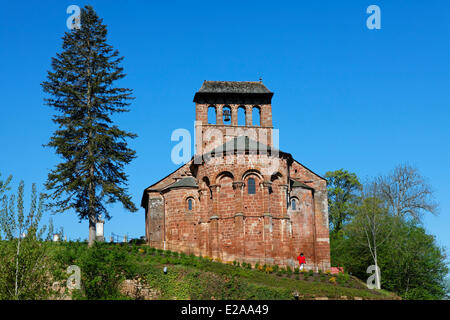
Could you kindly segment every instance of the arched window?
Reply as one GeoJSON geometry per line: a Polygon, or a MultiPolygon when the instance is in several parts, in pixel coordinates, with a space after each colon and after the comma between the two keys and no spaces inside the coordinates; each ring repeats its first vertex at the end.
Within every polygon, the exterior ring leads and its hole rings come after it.
{"type": "Polygon", "coordinates": [[[292,200],[291,198],[291,210],[297,210],[297,201],[294,197],[292,200]]]}
{"type": "Polygon", "coordinates": [[[254,106],[252,110],[252,120],[253,126],[259,126],[261,125],[260,121],[261,115],[261,111],[259,107],[258,106],[254,106]]]}
{"type": "Polygon", "coordinates": [[[227,125],[231,124],[231,116],[232,118],[231,108],[228,106],[224,106],[222,110],[223,114],[223,124],[227,125]]]}
{"type": "Polygon", "coordinates": [[[193,211],[194,203],[194,202],[192,198],[188,198],[187,201],[187,207],[188,211],[193,211]]]}
{"type": "Polygon", "coordinates": [[[256,192],[255,180],[253,178],[249,178],[247,182],[248,188],[248,194],[255,194],[256,192]]]}
{"type": "Polygon", "coordinates": [[[208,124],[216,124],[216,110],[215,106],[209,106],[208,109],[208,124]]]}
{"type": "Polygon", "coordinates": [[[245,126],[246,124],[246,112],[245,107],[241,106],[238,109],[238,125],[241,126],[245,126]]]}

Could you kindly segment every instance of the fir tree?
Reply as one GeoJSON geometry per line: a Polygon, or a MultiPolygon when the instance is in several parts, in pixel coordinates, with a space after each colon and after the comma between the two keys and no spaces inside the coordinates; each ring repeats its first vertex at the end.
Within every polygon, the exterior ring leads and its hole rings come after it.
{"type": "Polygon", "coordinates": [[[106,42],[107,29],[91,6],[82,7],[80,18],[81,26],[65,33],[63,38],[62,52],[52,59],[52,70],[48,72],[47,81],[42,83],[43,91],[50,96],[44,101],[58,112],[52,119],[59,126],[46,146],[52,147],[63,160],[48,175],[46,188],[53,192],[48,196],[51,201],[50,206],[57,212],[63,212],[73,208],[81,219],[89,220],[89,244],[92,245],[95,239],[95,224],[100,215],[111,219],[105,207],[107,203],[121,202],[125,209],[133,212],[138,211],[127,192],[127,176],[124,172],[124,166],[135,158],[135,152],[127,146],[126,138],[135,138],[136,135],[119,129],[112,121],[111,116],[117,113],[129,112],[132,89],[119,88],[114,85],[116,80],[122,79],[125,75],[120,64],[124,57],[119,57],[119,52],[106,42]]]}

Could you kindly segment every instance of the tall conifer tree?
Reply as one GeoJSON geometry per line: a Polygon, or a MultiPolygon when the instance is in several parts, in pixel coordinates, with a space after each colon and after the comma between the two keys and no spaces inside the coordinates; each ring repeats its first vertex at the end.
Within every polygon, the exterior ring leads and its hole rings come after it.
{"type": "Polygon", "coordinates": [[[74,208],[81,220],[86,218],[89,222],[89,242],[91,246],[95,239],[95,225],[100,215],[110,219],[105,203],[121,202],[125,209],[133,212],[137,210],[127,191],[127,176],[124,172],[124,166],[135,158],[135,152],[127,146],[126,138],[135,138],[136,135],[119,129],[112,121],[111,115],[129,111],[132,90],[115,86],[115,82],[125,76],[120,64],[124,57],[119,57],[119,52],[106,42],[107,29],[91,6],[82,7],[80,18],[81,24],[79,28],[74,28],[63,36],[62,52],[52,59],[52,70],[48,72],[47,81],[42,83],[43,90],[50,96],[44,101],[58,112],[52,119],[58,126],[47,146],[52,147],[63,160],[48,175],[46,186],[52,193],[48,196],[51,200],[50,206],[58,213],[74,208]]]}

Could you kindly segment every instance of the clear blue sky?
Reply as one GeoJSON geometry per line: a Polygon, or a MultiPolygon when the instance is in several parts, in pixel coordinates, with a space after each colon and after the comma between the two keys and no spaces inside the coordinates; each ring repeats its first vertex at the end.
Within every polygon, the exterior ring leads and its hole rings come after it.
{"type": "MultiPolygon", "coordinates": [[[[440,244],[450,248],[450,147],[450,78],[450,2],[446,1],[211,1],[56,1],[9,1],[2,4],[2,18],[0,22],[1,111],[0,118],[0,171],[4,177],[13,173],[15,180],[14,189],[21,178],[27,183],[27,197],[33,181],[41,188],[49,171],[59,161],[52,149],[42,148],[56,128],[51,121],[53,110],[43,104],[43,95],[40,83],[45,80],[51,57],[61,50],[61,38],[66,30],[66,8],[72,4],[83,6],[89,2],[108,26],[110,43],[126,57],[123,64],[128,75],[121,84],[134,90],[135,100],[129,113],[115,118],[120,126],[139,135],[131,144],[139,156],[127,169],[131,195],[138,206],[143,189],[177,168],[170,160],[170,152],[175,143],[170,141],[172,130],[179,128],[193,130],[194,112],[193,96],[204,80],[258,80],[261,75],[267,87],[274,92],[273,105],[274,126],[280,129],[280,145],[282,150],[292,153],[296,159],[319,174],[342,168],[355,172],[362,178],[385,173],[399,163],[408,162],[418,167],[435,189],[440,208],[440,216],[425,218],[425,225],[428,231],[436,235],[440,244]],[[366,7],[376,3],[381,9],[381,30],[367,30],[366,25],[366,7]]],[[[111,207],[112,218],[105,226],[105,234],[108,238],[111,232],[137,237],[144,234],[144,210],[134,213],[125,212],[119,204],[111,207]]],[[[87,221],[80,224],[73,213],[53,215],[55,226],[63,226],[70,239],[87,238],[87,221]]]]}

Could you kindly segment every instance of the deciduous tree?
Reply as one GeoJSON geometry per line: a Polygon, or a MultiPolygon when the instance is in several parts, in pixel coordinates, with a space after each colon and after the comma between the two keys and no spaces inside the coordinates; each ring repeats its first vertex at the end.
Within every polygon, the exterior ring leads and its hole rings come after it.
{"type": "Polygon", "coordinates": [[[431,213],[436,214],[438,206],[433,198],[433,190],[424,177],[422,176],[417,168],[407,164],[401,164],[395,168],[388,174],[380,177],[376,180],[379,186],[380,196],[386,202],[391,214],[398,217],[409,218],[420,220],[424,213],[431,213]]]}
{"type": "Polygon", "coordinates": [[[329,218],[330,230],[332,235],[336,235],[342,228],[345,223],[349,221],[350,217],[355,213],[356,207],[356,200],[361,187],[361,185],[355,173],[351,173],[343,169],[338,170],[325,173],[325,177],[327,181],[328,190],[329,218]]]}

